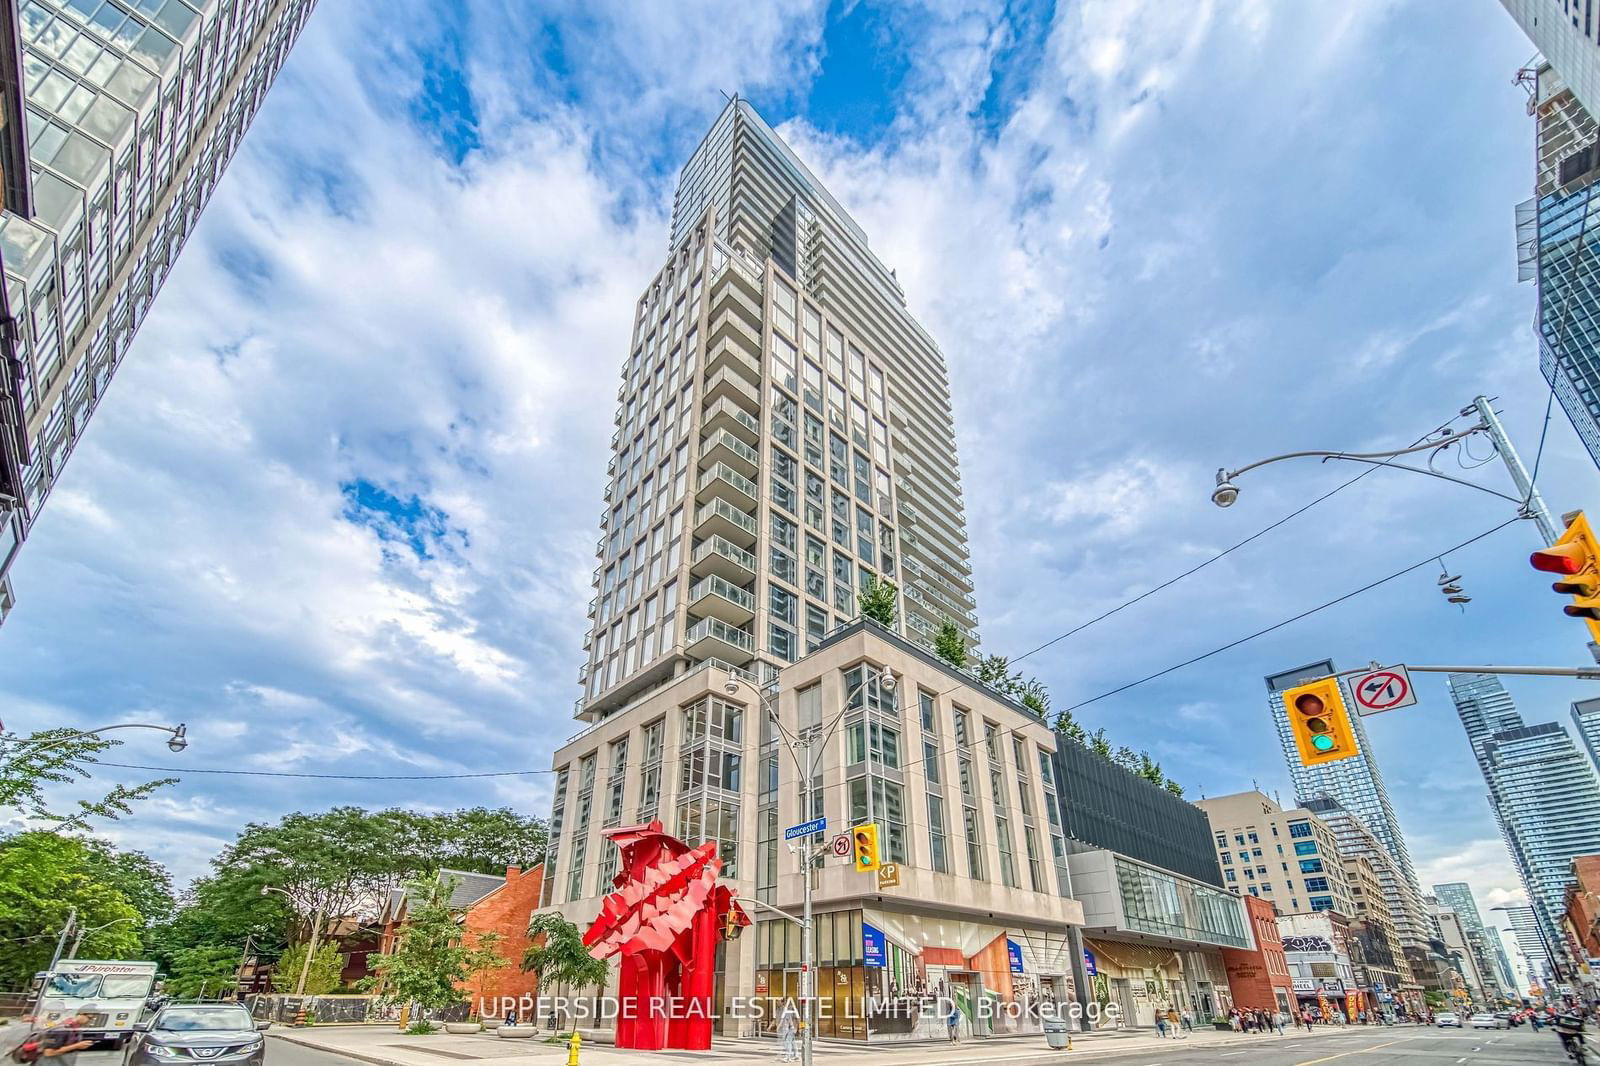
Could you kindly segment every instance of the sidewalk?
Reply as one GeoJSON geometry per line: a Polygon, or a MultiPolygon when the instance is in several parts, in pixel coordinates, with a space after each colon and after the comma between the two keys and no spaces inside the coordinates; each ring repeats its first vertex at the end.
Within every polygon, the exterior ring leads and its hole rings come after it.
{"type": "MultiPolygon", "coordinates": [[[[815,1044],[815,1059],[840,1066],[852,1063],[905,1063],[917,1066],[956,1066],[973,1063],[1037,1066],[1087,1058],[1099,1059],[1166,1047],[1189,1048],[1293,1044],[1388,1031],[1376,1026],[1319,1027],[1312,1033],[1290,1031],[1285,1037],[1198,1029],[1185,1040],[1160,1037],[1152,1030],[1121,1030],[1073,1035],[1073,1051],[1049,1050],[1042,1035],[967,1040],[960,1044],[920,1043],[865,1046],[828,1041],[815,1044]]],[[[391,1025],[345,1026],[325,1025],[302,1029],[273,1027],[267,1037],[380,1066],[444,1066],[448,1061],[493,1060],[494,1066],[551,1066],[565,1062],[566,1044],[545,1044],[542,1037],[511,1042],[492,1034],[407,1036],[391,1025]]],[[[580,1057],[584,1066],[637,1066],[642,1062],[706,1061],[735,1066],[767,1066],[776,1060],[777,1046],[773,1040],[717,1038],[708,1052],[671,1051],[652,1053],[616,1049],[607,1043],[584,1041],[580,1057]]]]}

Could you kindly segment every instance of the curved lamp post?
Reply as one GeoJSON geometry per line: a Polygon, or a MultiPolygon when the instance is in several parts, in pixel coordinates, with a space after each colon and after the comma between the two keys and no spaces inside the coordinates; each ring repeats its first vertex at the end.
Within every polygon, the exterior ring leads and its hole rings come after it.
{"type": "MultiPolygon", "coordinates": [[[[322,925],[326,901],[324,900],[318,903],[313,920],[310,940],[308,945],[305,959],[297,982],[295,996],[303,997],[312,959],[317,949],[322,925]]],[[[276,886],[262,885],[260,895],[265,896],[274,893],[281,894],[292,900],[292,894],[276,886]]]]}
{"type": "Polygon", "coordinates": [[[1219,468],[1211,499],[1218,507],[1227,508],[1236,503],[1240,491],[1235,479],[1248,471],[1289,459],[1315,457],[1324,460],[1343,460],[1397,469],[1447,481],[1486,493],[1516,505],[1520,517],[1534,519],[1547,544],[1556,542],[1560,533],[1493,411],[1490,400],[1480,395],[1462,414],[1479,413],[1479,422],[1459,432],[1453,432],[1447,428],[1441,431],[1443,435],[1409,447],[1364,453],[1316,450],[1291,452],[1265,458],[1230,471],[1226,468],[1219,468]],[[1414,466],[1392,461],[1403,456],[1425,452],[1436,453],[1477,433],[1488,434],[1523,496],[1513,496],[1431,468],[1414,466]]]}
{"type": "MultiPolygon", "coordinates": [[[[868,674],[845,695],[841,708],[826,725],[819,724],[802,728],[798,734],[792,733],[783,725],[776,709],[776,689],[761,690],[747,679],[730,673],[723,689],[730,696],[737,695],[741,686],[748,686],[759,698],[763,712],[770,720],[801,775],[803,820],[812,817],[812,784],[820,756],[813,751],[819,741],[823,750],[850,708],[853,700],[873,680],[877,680],[884,691],[894,693],[898,679],[886,667],[876,673],[868,674]],[[804,762],[797,750],[797,743],[804,750],[804,762]]],[[[798,921],[802,936],[802,1062],[803,1066],[812,1066],[814,1029],[811,1006],[816,975],[812,963],[813,956],[812,871],[816,857],[809,838],[801,840],[803,883],[803,915],[798,921]]],[[[759,904],[791,921],[796,921],[792,915],[764,903],[759,904]]],[[[868,788],[868,800],[870,805],[872,789],[868,788]]]]}
{"type": "Polygon", "coordinates": [[[81,929],[77,931],[71,947],[66,956],[67,959],[74,959],[84,939],[88,936],[120,923],[137,921],[138,919],[131,917],[122,917],[89,929],[81,929]]]}
{"type": "Polygon", "coordinates": [[[170,727],[146,723],[121,723],[76,732],[64,737],[48,739],[29,748],[11,761],[13,763],[23,756],[31,756],[86,736],[96,736],[112,730],[134,728],[150,729],[169,734],[167,745],[172,752],[177,753],[182,752],[188,745],[186,724],[182,723],[175,727],[170,727]]]}

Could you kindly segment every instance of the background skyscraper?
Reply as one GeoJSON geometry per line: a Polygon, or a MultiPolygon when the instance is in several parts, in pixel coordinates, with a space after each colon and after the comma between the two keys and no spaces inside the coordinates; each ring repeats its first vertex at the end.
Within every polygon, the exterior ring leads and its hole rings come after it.
{"type": "Polygon", "coordinates": [[[5,201],[0,217],[0,248],[5,274],[5,367],[0,373],[0,619],[13,604],[9,568],[118,365],[314,5],[309,0],[22,0],[15,21],[0,17],[0,77],[8,131],[26,130],[26,146],[7,138],[0,155],[5,201]]]}
{"type": "Polygon", "coordinates": [[[1600,12],[1589,3],[1577,4],[1567,0],[1502,0],[1503,5],[1551,65],[1562,74],[1583,106],[1592,113],[1600,113],[1600,12]]]}
{"type": "Polygon", "coordinates": [[[1499,976],[1496,958],[1470,886],[1464,882],[1451,882],[1433,885],[1433,893],[1442,904],[1458,915],[1474,954],[1474,961],[1488,993],[1493,997],[1512,990],[1505,990],[1499,976]]]}
{"type": "Polygon", "coordinates": [[[1540,922],[1532,906],[1506,907],[1506,912],[1518,945],[1529,967],[1529,976],[1548,988],[1554,981],[1554,964],[1541,933],[1540,922]]]}
{"type": "MultiPolygon", "coordinates": [[[[1560,723],[1526,724],[1497,676],[1474,674],[1449,675],[1451,695],[1488,787],[1488,801],[1526,893],[1541,936],[1539,953],[1561,950],[1560,922],[1573,857],[1600,852],[1600,778],[1590,757],[1578,749],[1560,723]]],[[[1582,716],[1574,704],[1573,715],[1581,724],[1582,716]]],[[[1529,944],[1517,930],[1526,952],[1529,944]]],[[[1559,973],[1561,959],[1552,959],[1559,973]]]]}
{"type": "Polygon", "coordinates": [[[1573,702],[1571,712],[1577,733],[1596,771],[1600,773],[1600,699],[1590,699],[1573,702]]]}
{"type": "Polygon", "coordinates": [[[946,618],[976,642],[977,630],[944,356],[908,311],[894,274],[871,253],[864,232],[745,100],[733,99],[680,172],[668,262],[637,304],[632,349],[625,361],[598,557],[579,716],[590,719],[610,713],[698,663],[713,658],[765,678],[859,613],[857,597],[871,576],[894,580],[902,587],[896,629],[927,645],[946,618]],[[765,263],[778,267],[768,290],[765,263]]]}

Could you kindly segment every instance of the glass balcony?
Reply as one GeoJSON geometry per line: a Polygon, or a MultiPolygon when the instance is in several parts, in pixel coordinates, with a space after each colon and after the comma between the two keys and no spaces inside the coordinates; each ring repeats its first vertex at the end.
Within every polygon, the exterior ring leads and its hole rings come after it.
{"type": "Polygon", "coordinates": [[[756,573],[756,557],[750,552],[723,538],[715,536],[697,546],[691,556],[691,571],[697,578],[714,574],[737,584],[742,584],[753,579],[756,573]]]}
{"type": "Polygon", "coordinates": [[[742,317],[729,311],[725,311],[713,317],[708,338],[711,344],[724,340],[730,341],[743,348],[753,357],[759,357],[762,347],[759,327],[754,328],[742,317]]]}
{"type": "Polygon", "coordinates": [[[747,477],[754,478],[759,468],[759,454],[755,449],[725,429],[708,435],[702,439],[699,460],[702,469],[716,462],[721,462],[747,477]]]}
{"type": "Polygon", "coordinates": [[[742,401],[755,410],[760,409],[760,393],[756,388],[744,380],[743,376],[724,368],[708,376],[706,380],[706,399],[732,398],[736,403],[742,401]]]}
{"type": "Polygon", "coordinates": [[[758,529],[756,519],[720,497],[698,507],[695,516],[694,534],[700,538],[721,536],[745,548],[752,548],[757,543],[758,529]]]}
{"type": "Polygon", "coordinates": [[[735,371],[745,378],[750,384],[758,386],[762,378],[761,365],[758,358],[727,339],[713,339],[708,351],[705,365],[708,370],[729,369],[735,371]]]}
{"type": "Polygon", "coordinates": [[[760,441],[761,429],[759,421],[736,404],[726,399],[719,399],[705,408],[702,425],[706,432],[725,430],[738,436],[746,442],[753,445],[760,441]]]}
{"type": "Polygon", "coordinates": [[[755,600],[753,594],[716,575],[710,575],[690,585],[688,605],[689,610],[699,617],[715,617],[736,626],[748,624],[755,616],[755,600]]]}
{"type": "Polygon", "coordinates": [[[713,617],[701,619],[686,632],[686,652],[696,658],[715,657],[739,666],[748,663],[754,656],[754,639],[751,634],[713,617]]]}
{"type": "Polygon", "coordinates": [[[724,463],[718,463],[702,472],[697,483],[697,502],[708,502],[711,498],[720,496],[747,510],[753,509],[759,498],[759,491],[755,483],[724,463]]]}
{"type": "Polygon", "coordinates": [[[747,293],[744,288],[733,284],[720,285],[713,283],[711,298],[711,306],[714,312],[725,307],[735,309],[746,318],[753,327],[759,330],[763,320],[760,292],[754,297],[747,293]]]}

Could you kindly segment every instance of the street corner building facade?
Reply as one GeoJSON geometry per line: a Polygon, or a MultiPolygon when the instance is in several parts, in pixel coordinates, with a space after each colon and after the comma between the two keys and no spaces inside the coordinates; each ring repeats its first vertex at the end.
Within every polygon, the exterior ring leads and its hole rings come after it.
{"type": "MultiPolygon", "coordinates": [[[[634,335],[623,369],[576,715],[585,729],[558,751],[544,903],[586,928],[612,885],[619,855],[602,831],[656,819],[690,846],[716,841],[725,882],[740,896],[797,912],[804,882],[783,830],[818,817],[828,821],[821,843],[857,824],[876,823],[887,873],[881,878],[832,857],[815,872],[817,1034],[859,1040],[944,1038],[946,1016],[931,1008],[941,999],[959,1004],[963,1029],[978,1036],[1039,1024],[1029,1005],[1077,996],[1085,978],[1067,931],[1080,925],[1055,793],[1055,733],[1039,718],[929,652],[946,620],[973,646],[979,641],[945,360],[858,226],[745,100],[733,99],[680,173],[668,258],[633,310],[634,335]],[[900,588],[892,625],[859,619],[858,594],[880,579],[900,588]],[[805,782],[791,742],[803,730],[815,739],[816,773],[805,782]]],[[[735,1003],[800,993],[801,939],[789,922],[753,908],[754,925],[720,946],[715,997],[718,1033],[769,1032],[776,1020],[738,1016],[735,1003]]]]}
{"type": "Polygon", "coordinates": [[[1225,948],[1222,952],[1229,987],[1235,1006],[1247,1011],[1259,1009],[1292,1013],[1297,1005],[1294,977],[1290,969],[1277,924],[1276,910],[1272,903],[1258,896],[1242,896],[1255,945],[1250,948],[1225,948]]]}
{"type": "Polygon", "coordinates": [[[4,269],[4,307],[0,309],[0,621],[14,604],[9,569],[155,297],[313,8],[313,0],[6,0],[0,4],[0,251],[4,269]]]}

